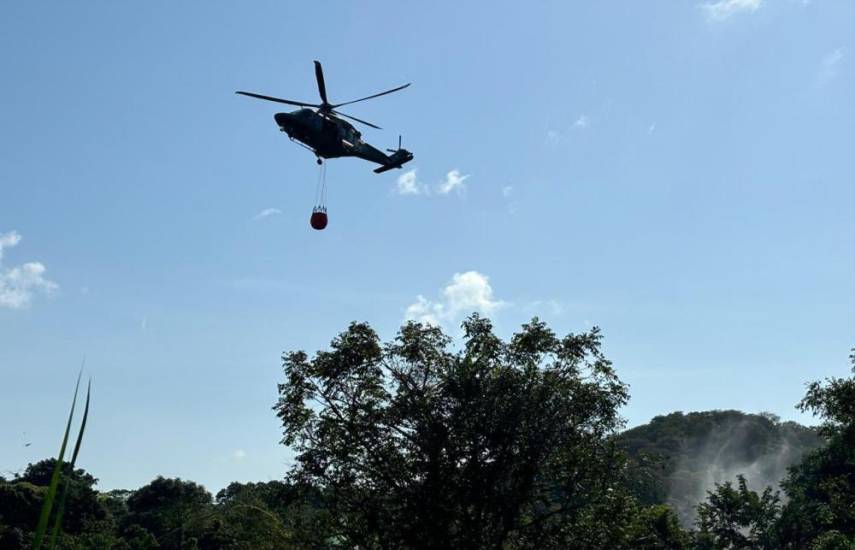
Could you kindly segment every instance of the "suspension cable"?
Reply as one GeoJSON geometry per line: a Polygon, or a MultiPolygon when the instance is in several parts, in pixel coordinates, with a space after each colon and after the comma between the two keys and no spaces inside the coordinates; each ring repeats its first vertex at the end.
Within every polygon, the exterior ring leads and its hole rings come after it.
{"type": "Polygon", "coordinates": [[[326,163],[319,165],[318,177],[316,187],[315,198],[314,202],[316,207],[325,206],[326,194],[325,190],[326,184],[326,163]]]}

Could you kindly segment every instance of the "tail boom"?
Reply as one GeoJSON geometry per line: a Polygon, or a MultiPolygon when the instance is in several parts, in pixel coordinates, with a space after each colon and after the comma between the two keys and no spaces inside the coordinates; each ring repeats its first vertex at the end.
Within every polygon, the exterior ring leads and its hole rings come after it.
{"type": "Polygon", "coordinates": [[[400,169],[406,163],[412,160],[414,156],[412,153],[404,149],[397,149],[392,155],[388,156],[388,162],[373,171],[376,173],[381,173],[395,168],[400,169]]]}

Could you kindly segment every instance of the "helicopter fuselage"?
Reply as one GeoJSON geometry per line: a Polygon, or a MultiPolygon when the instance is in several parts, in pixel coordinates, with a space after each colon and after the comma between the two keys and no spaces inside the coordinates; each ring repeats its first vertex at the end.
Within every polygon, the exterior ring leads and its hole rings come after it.
{"type": "Polygon", "coordinates": [[[351,124],[330,114],[317,112],[307,108],[303,108],[292,112],[275,114],[274,119],[280,130],[312,151],[319,158],[357,157],[382,165],[377,171],[382,171],[399,167],[413,158],[413,154],[401,148],[389,156],[362,140],[361,133],[351,124]]]}

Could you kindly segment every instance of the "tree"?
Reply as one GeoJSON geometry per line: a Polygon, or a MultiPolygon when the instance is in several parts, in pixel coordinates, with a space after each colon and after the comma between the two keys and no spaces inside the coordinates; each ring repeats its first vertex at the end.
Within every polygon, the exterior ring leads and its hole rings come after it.
{"type": "MultiPolygon", "coordinates": [[[[855,375],[848,378],[830,378],[823,384],[816,382],[810,383],[804,399],[798,405],[799,410],[812,412],[823,420],[819,430],[827,439],[827,445],[807,455],[802,462],[791,468],[787,477],[782,484],[790,500],[783,509],[780,529],[784,539],[794,548],[802,548],[811,544],[818,548],[845,548],[855,546],[855,375]]],[[[849,358],[855,373],[855,352],[849,358]]]]}
{"type": "Polygon", "coordinates": [[[0,550],[20,550],[24,548],[25,538],[23,530],[19,528],[7,528],[0,523],[0,550]]]}
{"type": "Polygon", "coordinates": [[[651,550],[656,549],[681,550],[690,548],[690,535],[682,529],[678,517],[668,506],[662,505],[641,507],[633,511],[628,538],[629,547],[636,549],[651,550]]]}
{"type": "Polygon", "coordinates": [[[148,531],[139,525],[133,524],[124,530],[122,537],[126,543],[128,550],[152,550],[160,548],[156,538],[148,531]]]}
{"type": "MultiPolygon", "coordinates": [[[[825,436],[830,438],[851,435],[855,429],[855,376],[847,378],[838,378],[834,377],[827,379],[825,385],[815,381],[808,384],[808,389],[805,396],[797,406],[802,412],[809,411],[823,419],[820,429],[825,436]]],[[[855,348],[849,357],[853,373],[855,373],[855,348]]]]}
{"type": "Polygon", "coordinates": [[[779,513],[779,496],[767,486],[761,494],[748,489],[745,477],[739,474],[737,488],[730,482],[716,485],[716,489],[708,493],[708,500],[698,505],[698,547],[702,549],[774,549],[778,548],[773,529],[779,513]]]}
{"type": "Polygon", "coordinates": [[[274,408],[283,424],[284,442],[298,453],[290,480],[314,485],[324,493],[324,505],[336,520],[335,531],[344,546],[447,548],[606,547],[625,536],[624,525],[615,525],[614,518],[622,515],[627,503],[617,476],[624,462],[611,437],[622,424],[617,409],[627,401],[627,391],[602,353],[600,330],[559,338],[536,318],[505,343],[494,335],[489,320],[473,315],[463,323],[464,349],[449,352],[451,341],[440,328],[411,322],[403,326],[394,341],[383,346],[368,324],[354,323],[331,343],[331,350],[319,352],[310,360],[305,352],[297,351],[283,355],[285,382],[279,385],[279,399],[274,408]]]}
{"type": "MultiPolygon", "coordinates": [[[[27,482],[39,486],[49,486],[56,462],[56,458],[48,458],[35,463],[28,464],[23,473],[15,476],[15,481],[27,482]]],[[[91,489],[96,485],[98,480],[84,470],[78,468],[72,472],[69,464],[65,463],[63,477],[68,478],[87,488],[91,489]]]]}
{"type": "MultiPolygon", "coordinates": [[[[196,520],[199,515],[210,511],[212,497],[202,486],[190,481],[157,477],[156,479],[134,492],[127,500],[128,513],[126,519],[128,526],[139,526],[152,535],[163,549],[181,549],[185,543],[184,526],[192,520],[196,520]]],[[[147,542],[147,536],[139,531],[139,538],[147,542]]]]}
{"type": "MultiPolygon", "coordinates": [[[[4,516],[15,517],[14,523],[10,523],[28,531],[33,529],[36,524],[46,489],[49,484],[56,460],[51,458],[28,464],[23,473],[15,476],[12,481],[0,485],[0,519],[4,516]],[[7,499],[18,499],[17,504],[7,499]]],[[[65,464],[62,482],[66,487],[66,510],[63,522],[63,531],[69,534],[77,534],[94,528],[98,523],[107,520],[107,513],[94,488],[97,480],[82,469],[76,469],[72,472],[69,464],[65,464]]]]}
{"type": "Polygon", "coordinates": [[[108,517],[111,522],[116,525],[122,525],[126,523],[126,518],[128,511],[127,500],[135,491],[120,489],[113,490],[99,493],[99,499],[102,505],[107,512],[108,517]]]}
{"type": "Polygon", "coordinates": [[[27,482],[17,483],[0,483],[0,525],[18,528],[27,531],[32,530],[35,526],[47,488],[37,486],[27,482]]]}
{"type": "MultiPolygon", "coordinates": [[[[273,548],[282,548],[283,540],[300,548],[325,548],[328,540],[332,538],[332,519],[322,506],[323,496],[317,488],[274,481],[263,483],[233,483],[217,493],[216,500],[221,516],[229,529],[243,542],[266,534],[266,542],[273,548]]],[[[254,548],[262,548],[262,541],[254,541],[254,548]]]]}

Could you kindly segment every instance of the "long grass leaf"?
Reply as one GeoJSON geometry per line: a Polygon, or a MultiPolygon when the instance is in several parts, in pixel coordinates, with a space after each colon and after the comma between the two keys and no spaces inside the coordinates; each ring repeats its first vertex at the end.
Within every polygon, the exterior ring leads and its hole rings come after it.
{"type": "Polygon", "coordinates": [[[54,466],[48,491],[44,501],[39,519],[34,536],[33,546],[33,550],[40,550],[55,497],[69,435],[78,393],[80,380],[82,375],[82,366],[76,384],[73,400],[59,454],[54,466]]]}
{"type": "Polygon", "coordinates": [[[69,472],[62,487],[58,503],[57,512],[52,530],[49,547],[52,550],[54,549],[61,526],[65,508],[65,503],[69,487],[81,445],[87,421],[90,403],[91,387],[91,378],[87,385],[87,391],[83,416],[82,420],[69,466],[69,472]]]}

